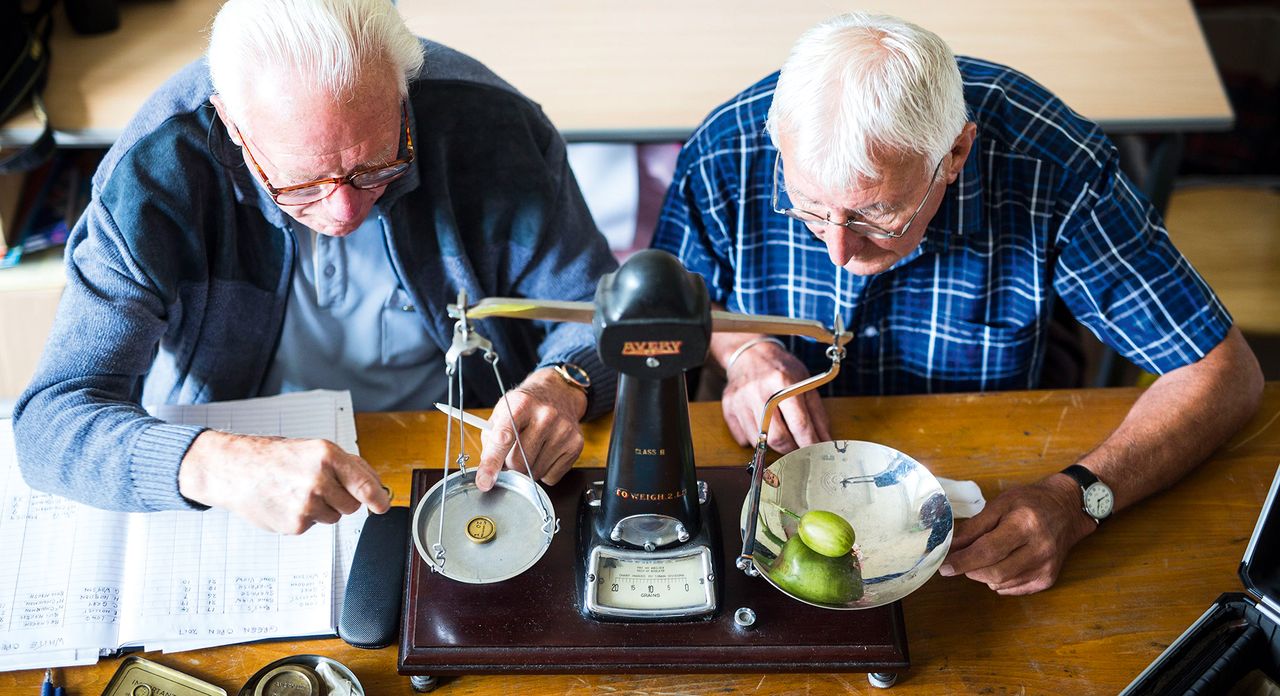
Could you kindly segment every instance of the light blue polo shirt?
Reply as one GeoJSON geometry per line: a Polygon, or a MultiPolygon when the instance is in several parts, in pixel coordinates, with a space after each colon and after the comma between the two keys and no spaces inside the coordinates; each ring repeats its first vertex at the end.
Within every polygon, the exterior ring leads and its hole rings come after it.
{"type": "Polygon", "coordinates": [[[349,236],[337,238],[322,235],[291,219],[290,223],[297,250],[287,308],[277,350],[264,385],[264,394],[321,389],[350,390],[356,411],[426,410],[448,397],[443,353],[428,336],[424,322],[391,263],[385,239],[386,230],[381,208],[376,205],[362,225],[349,236]]]}

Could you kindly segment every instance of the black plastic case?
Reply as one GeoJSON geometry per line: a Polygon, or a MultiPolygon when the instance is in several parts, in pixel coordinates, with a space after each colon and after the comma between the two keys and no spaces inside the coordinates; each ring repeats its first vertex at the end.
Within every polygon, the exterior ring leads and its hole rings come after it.
{"type": "Polygon", "coordinates": [[[1280,473],[1278,469],[1240,566],[1239,574],[1247,593],[1231,592],[1222,594],[1212,606],[1122,692],[1121,696],[1188,694],[1203,696],[1226,693],[1257,670],[1272,682],[1280,683],[1280,501],[1280,473]]]}

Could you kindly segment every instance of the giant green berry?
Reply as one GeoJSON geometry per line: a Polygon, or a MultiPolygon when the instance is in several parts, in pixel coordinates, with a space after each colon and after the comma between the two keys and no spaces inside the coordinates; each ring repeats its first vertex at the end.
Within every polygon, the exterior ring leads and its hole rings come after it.
{"type": "Polygon", "coordinates": [[[854,530],[847,520],[835,513],[823,510],[811,510],[803,515],[799,520],[798,534],[809,548],[825,556],[836,558],[848,555],[852,548],[855,538],[854,530]]]}

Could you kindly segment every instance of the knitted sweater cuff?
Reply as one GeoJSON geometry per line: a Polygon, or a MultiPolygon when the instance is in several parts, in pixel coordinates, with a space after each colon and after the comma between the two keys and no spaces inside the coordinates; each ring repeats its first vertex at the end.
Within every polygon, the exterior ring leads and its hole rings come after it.
{"type": "Polygon", "coordinates": [[[195,438],[207,428],[159,422],[144,431],[135,442],[130,462],[130,472],[135,490],[142,505],[148,510],[205,510],[209,507],[191,501],[179,493],[178,474],[182,460],[195,438]]]}

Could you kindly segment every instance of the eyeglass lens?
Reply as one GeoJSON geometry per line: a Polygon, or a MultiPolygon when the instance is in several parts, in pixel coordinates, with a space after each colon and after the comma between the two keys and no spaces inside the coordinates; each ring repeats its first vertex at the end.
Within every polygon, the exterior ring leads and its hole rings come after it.
{"type": "MultiPolygon", "coordinates": [[[[387,167],[361,172],[351,177],[348,182],[355,188],[364,190],[377,188],[387,185],[405,173],[409,167],[409,163],[399,163],[387,167]]],[[[278,203],[294,205],[312,202],[327,197],[338,187],[339,183],[330,181],[324,183],[297,189],[290,189],[279,192],[277,199],[278,203]]]]}

